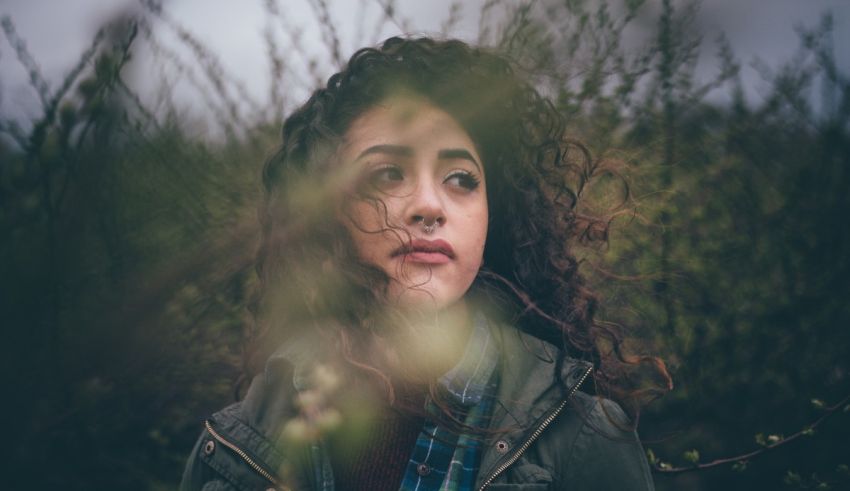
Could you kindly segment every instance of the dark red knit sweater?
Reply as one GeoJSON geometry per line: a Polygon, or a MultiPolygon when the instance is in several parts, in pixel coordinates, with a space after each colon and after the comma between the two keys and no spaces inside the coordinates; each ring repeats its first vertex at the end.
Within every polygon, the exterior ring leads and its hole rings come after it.
{"type": "MultiPolygon", "coordinates": [[[[397,491],[401,482],[416,441],[424,425],[423,417],[412,416],[383,405],[375,413],[368,415],[366,424],[360,424],[361,428],[344,427],[346,419],[344,414],[343,429],[329,440],[329,452],[334,473],[335,489],[342,491],[397,491]]],[[[419,403],[424,402],[424,397],[421,393],[411,396],[408,391],[407,397],[411,397],[419,403]]]]}

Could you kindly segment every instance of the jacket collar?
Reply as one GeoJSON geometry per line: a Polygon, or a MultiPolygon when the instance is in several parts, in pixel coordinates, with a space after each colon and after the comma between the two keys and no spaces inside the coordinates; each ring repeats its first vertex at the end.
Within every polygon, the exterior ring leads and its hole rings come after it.
{"type": "Polygon", "coordinates": [[[563,401],[569,391],[576,385],[587,370],[592,366],[589,362],[568,358],[563,363],[559,373],[557,361],[561,355],[561,350],[552,344],[505,324],[497,324],[497,329],[493,331],[501,350],[501,359],[499,367],[501,381],[497,394],[498,403],[494,410],[491,427],[496,428],[513,427],[522,429],[531,426],[555,405],[563,401]],[[564,384],[556,383],[560,379],[564,384]]]}
{"type": "MultiPolygon", "coordinates": [[[[548,410],[551,404],[559,402],[593,364],[572,358],[566,358],[557,374],[557,361],[562,351],[552,344],[506,324],[489,320],[479,311],[475,316],[473,332],[461,361],[439,381],[451,393],[458,394],[457,387],[471,381],[475,388],[469,396],[474,397],[484,390],[483,384],[479,382],[488,380],[493,370],[498,371],[500,381],[497,396],[498,403],[492,418],[494,423],[505,418],[506,426],[527,427],[548,410]],[[487,366],[476,375],[475,366],[481,363],[487,366]],[[562,385],[555,383],[558,379],[563,381],[562,385]]],[[[267,361],[263,377],[265,389],[279,392],[273,385],[287,384],[286,374],[291,374],[292,386],[298,392],[311,387],[310,374],[314,366],[329,356],[326,347],[329,342],[314,330],[304,332],[294,340],[280,347],[267,361]]],[[[464,403],[475,402],[461,392],[459,402],[464,403]]]]}
{"type": "Polygon", "coordinates": [[[455,403],[461,406],[470,407],[479,403],[485,394],[493,394],[496,381],[492,376],[500,362],[500,353],[499,346],[493,333],[491,324],[485,315],[478,310],[473,317],[473,327],[462,356],[456,365],[439,378],[438,382],[444,393],[455,403]]]}
{"type": "MultiPolygon", "coordinates": [[[[490,425],[493,430],[506,429],[504,437],[513,442],[520,441],[537,428],[537,422],[566,398],[568,393],[591,367],[591,363],[567,358],[558,374],[556,368],[560,352],[555,346],[508,325],[490,321],[490,334],[499,352],[499,360],[494,369],[498,374],[499,384],[490,425]],[[564,384],[555,383],[560,378],[564,384]]],[[[303,390],[310,387],[310,369],[327,355],[327,340],[314,332],[309,332],[277,350],[268,361],[264,373],[254,378],[244,400],[237,407],[230,407],[213,416],[214,424],[242,449],[255,456],[271,471],[280,468],[283,457],[277,449],[282,424],[298,414],[293,390],[303,390]]],[[[500,456],[485,450],[481,464],[481,472],[487,472],[500,456]]],[[[310,454],[320,450],[318,446],[310,445],[310,454]]],[[[312,457],[314,468],[317,461],[328,460],[312,457]]],[[[314,485],[323,479],[313,476],[314,485]]]]}

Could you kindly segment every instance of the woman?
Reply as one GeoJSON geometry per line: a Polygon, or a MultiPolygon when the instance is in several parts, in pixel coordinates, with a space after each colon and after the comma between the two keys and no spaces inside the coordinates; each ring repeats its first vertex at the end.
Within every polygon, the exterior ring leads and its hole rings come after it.
{"type": "Polygon", "coordinates": [[[570,245],[605,235],[605,222],[580,216],[576,210],[577,193],[568,183],[586,178],[587,167],[573,162],[563,139],[564,121],[551,104],[517,74],[505,57],[455,41],[390,38],[379,48],[361,50],[283,124],[283,145],[264,168],[265,199],[259,212],[264,234],[256,265],[261,285],[256,314],[260,326],[255,360],[267,360],[242,401],[212,416],[191,455],[183,480],[183,489],[642,489],[654,487],[641,446],[621,407],[598,393],[632,404],[638,391],[627,383],[641,359],[623,356],[619,331],[594,319],[596,301],[580,276],[570,245]]]}

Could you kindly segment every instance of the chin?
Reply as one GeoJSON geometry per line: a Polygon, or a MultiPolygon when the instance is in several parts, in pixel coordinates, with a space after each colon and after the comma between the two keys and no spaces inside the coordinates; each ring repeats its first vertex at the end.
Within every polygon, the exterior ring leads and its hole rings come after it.
{"type": "Polygon", "coordinates": [[[435,311],[444,309],[458,300],[452,297],[446,298],[433,290],[422,286],[418,287],[404,287],[400,286],[391,290],[390,294],[392,299],[392,303],[403,310],[418,311],[435,311]]]}
{"type": "Polygon", "coordinates": [[[393,282],[390,289],[390,297],[395,305],[403,310],[420,311],[425,312],[442,310],[454,304],[463,297],[468,287],[462,288],[436,284],[431,284],[433,280],[425,284],[403,285],[397,282],[393,282]]]}

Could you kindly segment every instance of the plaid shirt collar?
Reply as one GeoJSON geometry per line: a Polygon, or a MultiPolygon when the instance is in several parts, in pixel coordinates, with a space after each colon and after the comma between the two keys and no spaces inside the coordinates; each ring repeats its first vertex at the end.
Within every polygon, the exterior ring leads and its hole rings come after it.
{"type": "MultiPolygon", "coordinates": [[[[422,491],[471,491],[478,471],[481,452],[481,440],[479,436],[455,433],[432,422],[426,421],[423,432],[417,440],[399,489],[403,491],[411,490],[422,491]],[[428,472],[421,472],[423,464],[428,472]]],[[[458,363],[438,380],[439,387],[451,405],[455,405],[460,414],[465,414],[464,424],[474,427],[486,427],[490,417],[497,388],[499,383],[496,369],[500,361],[501,349],[485,315],[477,310],[473,317],[473,327],[463,355],[458,363]]],[[[284,358],[294,365],[293,383],[298,391],[309,387],[309,368],[316,361],[315,338],[310,342],[301,341],[290,344],[273,355],[266,367],[267,377],[274,362],[284,358]]],[[[333,475],[327,450],[320,441],[310,445],[313,475],[318,491],[333,491],[335,487],[333,475]]],[[[431,401],[430,410],[438,410],[431,401]]]]}
{"type": "Polygon", "coordinates": [[[479,404],[482,398],[490,387],[492,375],[499,361],[499,348],[490,331],[487,318],[478,310],[473,317],[473,328],[461,359],[455,366],[440,378],[438,382],[451,401],[465,407],[469,407],[479,404]]]}
{"type": "MultiPolygon", "coordinates": [[[[414,447],[400,486],[400,491],[472,491],[480,465],[482,435],[459,433],[431,420],[427,420],[414,447]]],[[[496,369],[500,358],[500,350],[484,314],[477,313],[473,319],[473,328],[461,360],[438,381],[442,394],[452,408],[453,415],[463,421],[464,426],[474,428],[484,428],[488,426],[498,383],[498,373],[496,369]]],[[[441,411],[432,400],[426,405],[429,412],[441,411]]]]}
{"type": "MultiPolygon", "coordinates": [[[[487,317],[479,310],[473,316],[473,327],[463,355],[457,364],[437,381],[451,401],[465,407],[474,406],[480,402],[488,387],[488,383],[499,361],[500,351],[495,338],[491,333],[487,317]]],[[[289,361],[294,367],[293,384],[298,391],[310,388],[309,375],[321,353],[316,335],[311,333],[302,336],[294,341],[278,348],[266,362],[265,372],[267,376],[273,372],[273,366],[283,360],[289,361]]]]}

